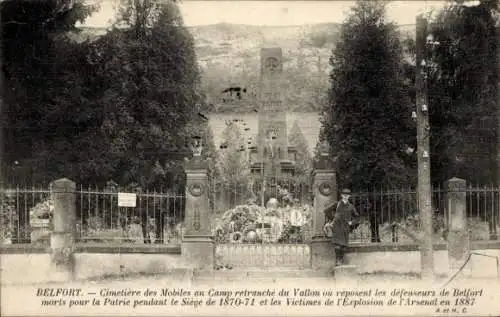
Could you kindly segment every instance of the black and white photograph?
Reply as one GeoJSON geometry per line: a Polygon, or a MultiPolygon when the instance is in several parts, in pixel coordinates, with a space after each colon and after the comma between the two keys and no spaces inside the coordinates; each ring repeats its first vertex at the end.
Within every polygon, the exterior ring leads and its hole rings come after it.
{"type": "Polygon", "coordinates": [[[500,3],[496,0],[342,0],[0,0],[0,315],[5,316],[483,316],[500,315],[500,3]]]}

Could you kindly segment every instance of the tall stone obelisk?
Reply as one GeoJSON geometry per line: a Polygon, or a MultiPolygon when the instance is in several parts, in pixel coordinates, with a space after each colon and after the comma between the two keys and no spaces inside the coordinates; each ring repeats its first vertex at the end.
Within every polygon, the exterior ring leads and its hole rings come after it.
{"type": "Polygon", "coordinates": [[[265,178],[279,178],[281,175],[281,162],[287,159],[288,151],[287,136],[286,113],[283,103],[282,85],[283,79],[283,54],[281,48],[261,48],[261,55],[260,106],[258,126],[258,146],[259,158],[264,168],[261,172],[265,178]]]}

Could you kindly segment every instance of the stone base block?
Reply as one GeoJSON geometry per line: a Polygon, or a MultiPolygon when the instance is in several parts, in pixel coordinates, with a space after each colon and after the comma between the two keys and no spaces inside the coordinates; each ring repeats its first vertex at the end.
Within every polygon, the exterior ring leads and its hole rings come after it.
{"type": "Polygon", "coordinates": [[[195,238],[185,237],[182,242],[181,247],[181,255],[183,264],[188,268],[199,269],[214,269],[215,251],[215,247],[213,241],[209,238],[195,238]]]}
{"type": "MultiPolygon", "coordinates": [[[[460,231],[450,231],[448,235],[448,245],[449,263],[450,271],[457,271],[465,262],[469,254],[469,244],[467,231],[464,230],[460,231]]],[[[465,265],[469,267],[473,264],[469,261],[470,262],[465,265]]]]}
{"type": "Polygon", "coordinates": [[[318,270],[319,269],[333,269],[335,262],[335,248],[329,240],[325,238],[316,238],[311,241],[311,253],[312,269],[318,270]]]}

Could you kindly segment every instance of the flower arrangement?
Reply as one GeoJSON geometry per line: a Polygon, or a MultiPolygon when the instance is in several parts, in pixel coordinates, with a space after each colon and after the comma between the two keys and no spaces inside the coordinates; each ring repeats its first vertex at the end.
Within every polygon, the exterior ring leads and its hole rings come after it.
{"type": "Polygon", "coordinates": [[[30,218],[30,222],[36,221],[39,219],[45,219],[49,220],[52,219],[54,211],[54,205],[53,200],[49,198],[49,199],[43,201],[37,204],[33,207],[31,208],[29,212],[30,218]]]}
{"type": "Polygon", "coordinates": [[[308,206],[300,206],[274,207],[266,208],[255,205],[240,205],[225,212],[218,221],[213,232],[214,239],[218,242],[229,243],[298,243],[306,240],[308,231],[312,217],[312,209],[308,206]]]}

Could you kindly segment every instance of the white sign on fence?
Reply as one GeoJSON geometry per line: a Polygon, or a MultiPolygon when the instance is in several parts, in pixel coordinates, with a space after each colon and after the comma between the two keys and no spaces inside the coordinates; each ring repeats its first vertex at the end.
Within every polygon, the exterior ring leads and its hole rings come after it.
{"type": "Polygon", "coordinates": [[[118,195],[118,206],[121,207],[136,207],[136,201],[137,195],[134,193],[123,193],[119,192],[118,195]]]}

